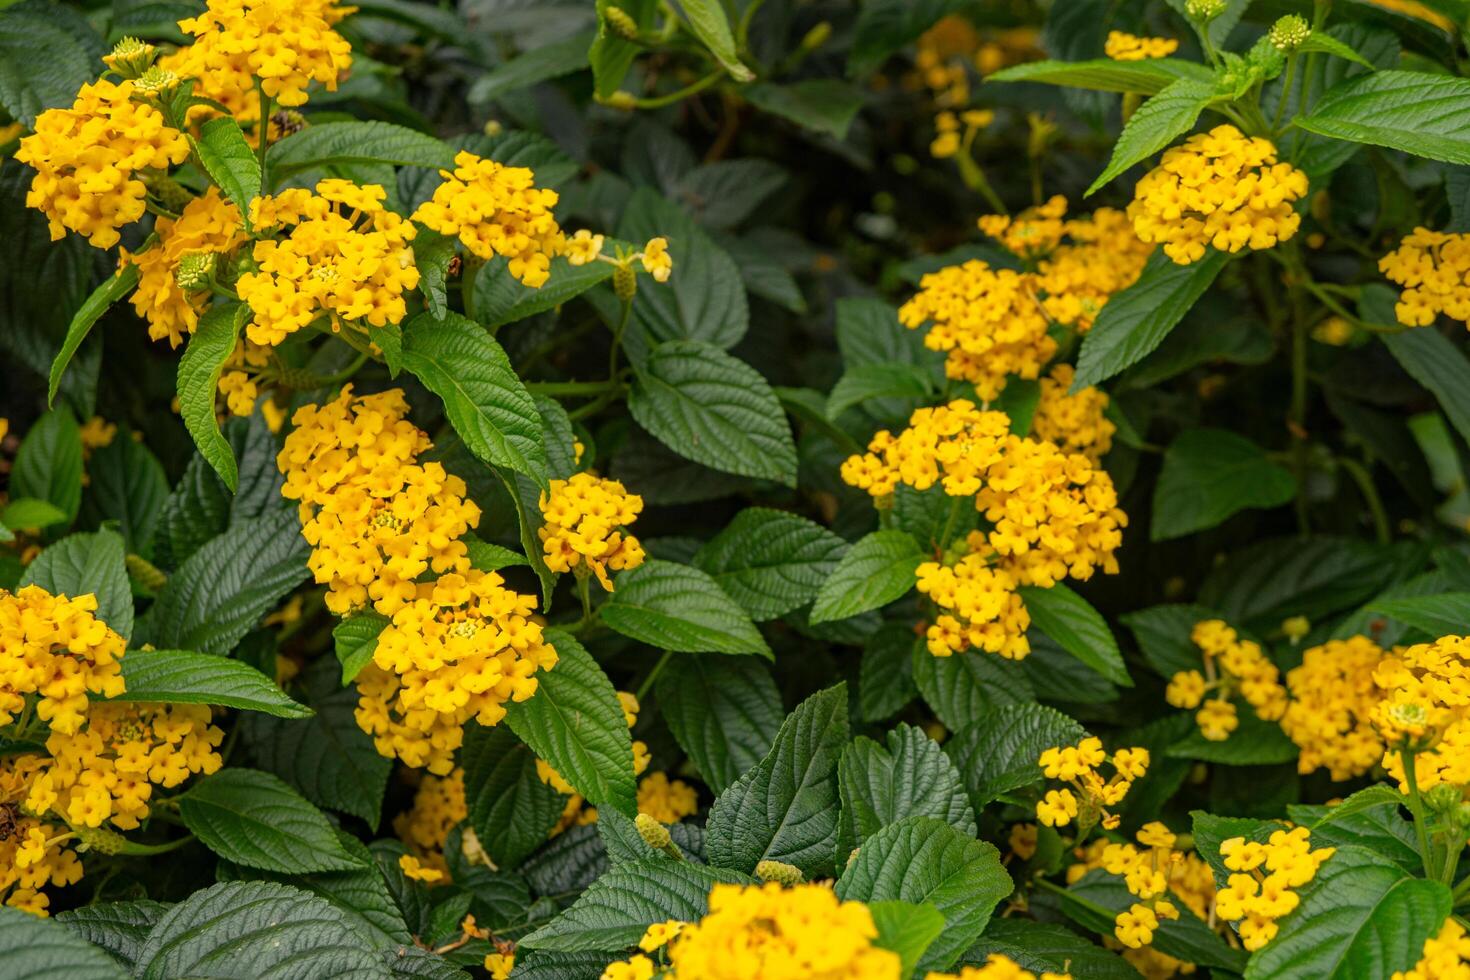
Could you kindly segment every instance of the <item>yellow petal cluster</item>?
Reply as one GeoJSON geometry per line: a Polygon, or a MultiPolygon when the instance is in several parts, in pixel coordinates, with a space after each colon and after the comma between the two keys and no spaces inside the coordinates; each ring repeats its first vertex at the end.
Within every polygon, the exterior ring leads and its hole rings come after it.
{"type": "Polygon", "coordinates": [[[993,565],[991,551],[982,534],[973,531],[967,540],[971,551],[952,564],[931,561],[922,563],[916,570],[916,588],[943,610],[925,631],[930,654],[943,657],[972,648],[978,648],[1011,659],[1023,659],[1031,650],[1025,634],[1030,625],[1030,616],[1017,590],[1018,583],[1008,570],[993,565]]]}
{"type": "Polygon", "coordinates": [[[1232,125],[1221,125],[1206,133],[1194,134],[1184,143],[1165,152],[1159,165],[1138,181],[1128,215],[1140,240],[1162,244],[1165,253],[1177,264],[1188,265],[1204,257],[1208,247],[1235,253],[1246,246],[1253,250],[1269,248],[1294,236],[1301,221],[1292,204],[1306,196],[1308,185],[1306,174],[1287,163],[1277,161],[1277,148],[1266,138],[1246,137],[1232,125]]]}
{"type": "Polygon", "coordinates": [[[982,966],[963,966],[957,974],[930,972],[926,974],[925,980],[1071,980],[1071,973],[1044,972],[1038,975],[1021,967],[1006,955],[992,952],[982,966]]]}
{"type": "Polygon", "coordinates": [[[1069,364],[1062,363],[1055,366],[1039,383],[1039,399],[1032,420],[1031,432],[1034,438],[1053,443],[1066,453],[1082,454],[1096,465],[1111,447],[1116,425],[1105,416],[1110,396],[1094,387],[1087,387],[1074,394],[1069,394],[1075,375],[1075,369],[1069,364]]]}
{"type": "Polygon", "coordinates": [[[1136,61],[1163,58],[1173,54],[1178,48],[1179,42],[1174,39],[1151,37],[1143,37],[1120,31],[1112,30],[1107,36],[1104,48],[1105,57],[1119,61],[1136,61]]]}
{"type": "Polygon", "coordinates": [[[53,811],[63,816],[70,825],[97,828],[108,822],[121,829],[134,829],[148,816],[153,787],[175,788],[194,774],[213,774],[223,765],[218,749],[224,738],[223,731],[211,723],[212,713],[210,706],[190,704],[139,704],[115,702],[93,705],[84,728],[74,733],[53,732],[45,743],[50,756],[31,786],[26,808],[38,813],[53,811]]]}
{"type": "Polygon", "coordinates": [[[549,494],[543,492],[539,501],[544,523],[538,531],[543,546],[547,567],[556,572],[593,572],[603,587],[610,591],[614,588],[606,569],[621,570],[637,568],[646,557],[638,539],[625,530],[643,509],[641,496],[628,493],[622,483],[587,473],[579,473],[566,480],[551,480],[549,494]]]}
{"type": "MultiPolygon", "coordinates": [[[[410,809],[397,815],[393,822],[394,831],[419,859],[422,866],[448,873],[444,850],[449,831],[468,818],[468,811],[463,769],[457,767],[443,777],[427,773],[419,783],[410,809]]],[[[467,837],[474,832],[466,829],[467,837]]]]}
{"type": "Polygon", "coordinates": [[[462,741],[462,726],[472,718],[489,727],[504,719],[506,700],[525,701],[537,690],[536,670],[550,670],[557,661],[556,651],[543,638],[541,626],[532,621],[536,599],[507,590],[500,575],[472,570],[464,574],[450,573],[418,586],[418,597],[400,607],[379,637],[372,664],[359,678],[360,702],[355,715],[360,726],[374,737],[379,753],[443,775],[453,770],[452,754],[462,741]]]}
{"type": "MultiPolygon", "coordinates": [[[[242,337],[226,361],[218,383],[218,391],[225,397],[227,409],[232,415],[246,417],[252,413],[259,394],[258,381],[262,372],[272,361],[272,349],[255,343],[242,337]]],[[[266,418],[272,432],[278,431],[280,418],[276,423],[270,423],[271,416],[267,411],[266,418]]],[[[285,410],[274,409],[283,415],[285,410]]],[[[267,401],[266,406],[273,406],[272,402],[267,401]]]]}
{"type": "Polygon", "coordinates": [[[36,169],[25,203],[47,215],[51,240],[59,240],[68,229],[80,233],[96,248],[109,248],[119,241],[118,229],[141,218],[145,211],[146,187],[138,172],[177,165],[186,159],[190,150],[183,134],[167,126],[161,111],[135,100],[133,81],[113,82],[103,79],[82,86],[71,108],[48,109],[36,118],[34,134],[22,139],[14,157],[36,169]]]}
{"type": "Polygon", "coordinates": [[[419,455],[432,448],[428,436],[407,419],[408,404],[401,388],[359,397],[348,384],[335,400],[321,405],[307,404],[298,409],[292,418],[293,428],[276,460],[285,477],[282,496],[299,501],[302,523],[309,521],[316,507],[341,488],[352,485],[371,486],[390,486],[405,466],[414,463],[419,455]]]}
{"type": "Polygon", "coordinates": [[[1447,918],[1437,935],[1426,940],[1421,959],[1408,971],[1395,971],[1390,980],[1470,980],[1470,936],[1459,922],[1452,916],[1447,918]]]}
{"type": "Polygon", "coordinates": [[[319,0],[208,0],[207,10],[199,16],[178,21],[180,30],[194,38],[194,43],[185,49],[187,61],[171,67],[181,75],[202,80],[201,94],[209,94],[216,86],[235,93],[244,77],[258,78],[264,91],[276,104],[292,107],[306,103],[308,86],[315,82],[333,92],[351,63],[351,44],[332,28],[335,23],[355,9],[319,0]]]}
{"type": "Polygon", "coordinates": [[[672,780],[663,772],[655,772],[643,777],[637,789],[637,809],[640,814],[645,814],[663,824],[672,824],[696,813],[698,809],[698,798],[695,789],[677,778],[672,780]]]}
{"type": "Polygon", "coordinates": [[[1355,636],[1345,640],[1333,640],[1305,651],[1301,665],[1287,672],[1286,679],[1291,699],[1281,720],[1282,729],[1300,749],[1299,770],[1303,775],[1327,767],[1333,780],[1345,780],[1366,774],[1383,758],[1384,742],[1372,723],[1373,711],[1381,696],[1373,676],[1385,652],[1368,637],[1355,636]]]}
{"type": "Polygon", "coordinates": [[[1239,935],[1246,950],[1253,951],[1265,946],[1278,932],[1276,920],[1294,911],[1300,900],[1295,890],[1310,882],[1323,864],[1335,853],[1335,847],[1312,849],[1309,830],[1300,827],[1274,831],[1265,844],[1238,837],[1223,841],[1220,849],[1224,865],[1231,871],[1225,888],[1219,890],[1216,897],[1216,912],[1221,919],[1238,922],[1239,935]]]}
{"type": "Polygon", "coordinates": [[[1110,298],[1133,284],[1141,274],[1154,247],[1136,234],[1127,214],[1117,209],[1100,208],[1090,214],[1069,219],[1064,222],[1060,241],[1036,263],[1035,277],[1046,315],[1055,323],[1069,325],[1080,333],[1086,333],[1110,298]]]}
{"type": "Polygon", "coordinates": [[[1099,738],[1088,736],[1074,745],[1057,746],[1044,750],[1037,762],[1045,777],[1066,784],[1063,788],[1048,790],[1036,807],[1037,820],[1049,827],[1065,826],[1077,818],[1086,828],[1099,821],[1105,829],[1116,829],[1120,818],[1107,810],[1123,801],[1133,782],[1146,774],[1150,759],[1149,750],[1139,747],[1119,749],[1109,758],[1099,738]],[[1100,768],[1109,763],[1114,771],[1108,778],[1103,775],[1100,768]]]}
{"type": "Polygon", "coordinates": [[[1411,326],[1429,326],[1441,312],[1470,326],[1470,235],[1439,232],[1420,227],[1402,240],[1398,249],[1385,255],[1379,262],[1379,269],[1391,281],[1403,287],[1395,307],[1396,318],[1400,323],[1411,326]]]}
{"type": "Polygon", "coordinates": [[[47,916],[51,899],[41,890],[48,886],[61,887],[75,883],[82,878],[82,865],[73,848],[76,840],[64,824],[49,821],[24,809],[29,787],[45,761],[39,756],[27,754],[0,758],[0,903],[40,916],[47,916]]]}
{"type": "Polygon", "coordinates": [[[1202,652],[1204,672],[1193,670],[1177,672],[1166,687],[1166,700],[1173,706],[1188,709],[1198,708],[1195,718],[1203,736],[1210,741],[1226,741],[1239,724],[1236,705],[1231,699],[1238,693],[1264,721],[1282,720],[1287,708],[1287,693],[1280,681],[1280,672],[1254,641],[1240,638],[1236,631],[1222,620],[1206,620],[1195,624],[1190,637],[1202,652]],[[1207,701],[1203,700],[1211,691],[1215,695],[1207,701]]]}
{"type": "Polygon", "coordinates": [[[444,179],[431,198],[416,210],[412,219],[435,231],[458,238],[468,250],[483,260],[506,257],[511,275],[528,287],[541,287],[549,276],[550,260],[563,250],[564,236],[552,212],[558,200],[557,192],[535,186],[535,174],[530,168],[510,167],[463,150],[456,155],[454,171],[440,171],[444,179]]]}
{"type": "Polygon", "coordinates": [[[140,280],[131,300],[137,314],[148,322],[150,340],[167,340],[177,348],[188,334],[192,334],[209,298],[208,290],[182,288],[175,279],[183,256],[201,253],[224,254],[233,251],[244,239],[240,213],[235,205],[225,200],[217,188],[211,185],[204,195],[191,200],[176,219],[161,217],[154,224],[159,243],[141,252],[124,255],[123,260],[137,266],[140,280]]]}
{"type": "Polygon", "coordinates": [[[1459,786],[1470,784],[1470,649],[1470,638],[1449,635],[1432,642],[1396,649],[1381,660],[1373,675],[1381,697],[1371,719],[1386,744],[1382,764],[1404,792],[1408,791],[1401,751],[1413,752],[1419,788],[1426,790],[1443,783],[1459,786]]]}
{"type": "Polygon", "coordinates": [[[1177,838],[1163,824],[1155,821],[1147,824],[1135,836],[1141,848],[1129,843],[1108,843],[1101,855],[1102,866],[1108,873],[1122,877],[1131,895],[1140,900],[1115,917],[1115,938],[1126,947],[1136,949],[1149,945],[1161,920],[1173,920],[1179,917],[1179,910],[1168,897],[1175,865],[1183,868],[1183,855],[1173,850],[1177,838]]]}
{"type": "Polygon", "coordinates": [[[54,732],[70,734],[80,730],[89,713],[88,693],[111,698],[125,693],[120,663],[126,642],[95,615],[98,605],[95,595],[87,594],[73,598],[51,594],[36,585],[27,585],[14,592],[0,590],[0,726],[14,721],[25,708],[28,697],[33,697],[36,714],[54,732]]]}
{"type": "Polygon", "coordinates": [[[1055,195],[1043,203],[1026,209],[1016,216],[993,214],[978,218],[978,226],[985,235],[996,240],[1004,248],[1021,259],[1036,260],[1055,251],[1068,231],[1068,224],[1065,219],[1068,201],[1064,196],[1055,195]]]}
{"type": "Polygon", "coordinates": [[[333,178],[318,182],[315,193],[295,187],[251,202],[251,220],[258,233],[281,234],[282,238],[263,238],[254,243],[253,258],[258,270],[241,274],[235,287],[254,315],[245,334],[256,344],[274,346],[324,313],[331,315],[333,329],[341,329],[343,321],[365,320],[376,327],[399,322],[407,312],[403,293],[417,286],[420,278],[410,245],[417,231],[413,225],[384,206],[386,191],[379,185],[358,185],[346,180],[333,178]]]}

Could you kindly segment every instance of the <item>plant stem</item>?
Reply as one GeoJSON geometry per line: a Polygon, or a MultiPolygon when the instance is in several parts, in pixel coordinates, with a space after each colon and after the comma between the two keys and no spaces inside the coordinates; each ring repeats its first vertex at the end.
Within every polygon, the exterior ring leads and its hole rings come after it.
{"type": "Polygon", "coordinates": [[[1272,121],[1271,128],[1274,135],[1279,130],[1285,111],[1286,106],[1291,96],[1299,61],[1299,54],[1294,51],[1289,57],[1277,108],[1272,121]]]}
{"type": "Polygon", "coordinates": [[[952,497],[951,501],[939,540],[940,551],[946,550],[950,543],[950,535],[958,515],[960,505],[965,498],[959,497],[952,497]]]}
{"type": "Polygon", "coordinates": [[[194,842],[196,839],[193,833],[163,844],[155,845],[142,844],[129,841],[119,853],[130,855],[140,855],[144,856],[168,853],[194,842]]]}
{"type": "Polygon", "coordinates": [[[614,378],[600,381],[578,382],[531,382],[526,385],[529,392],[553,396],[567,396],[571,397],[599,395],[617,389],[622,384],[614,378]]]}
{"type": "Polygon", "coordinates": [[[716,70],[679,90],[660,96],[633,99],[633,107],[641,109],[652,109],[661,108],[673,104],[698,93],[708,88],[719,81],[724,77],[725,73],[723,67],[716,70]]]}
{"type": "Polygon", "coordinates": [[[271,98],[265,91],[260,80],[256,78],[255,85],[259,99],[260,114],[257,126],[257,135],[258,141],[257,154],[261,180],[261,187],[268,191],[271,187],[267,175],[267,157],[271,103],[271,98]]]}
{"type": "Polygon", "coordinates": [[[633,299],[630,297],[623,301],[618,322],[614,330],[609,357],[608,381],[613,382],[617,376],[623,337],[630,318],[633,299]]]}
{"type": "Polygon", "coordinates": [[[578,579],[578,590],[583,612],[582,623],[590,622],[592,618],[592,612],[590,598],[590,589],[588,577],[584,576],[578,579]]]}
{"type": "Polygon", "coordinates": [[[1391,528],[1384,506],[1369,471],[1357,461],[1347,457],[1339,457],[1338,462],[1356,483],[1370,510],[1374,524],[1376,537],[1380,544],[1389,545],[1392,539],[1391,528]]]}
{"type": "Polygon", "coordinates": [[[665,651],[649,673],[643,680],[635,693],[635,697],[641,703],[651,689],[654,682],[672,655],[672,651],[665,651]]]}
{"type": "Polygon", "coordinates": [[[1412,813],[1422,859],[1427,877],[1431,879],[1439,878],[1434,865],[1434,856],[1428,836],[1422,798],[1418,786],[1414,753],[1405,747],[1400,752],[1406,782],[1408,786],[1409,807],[1412,813]]]}
{"type": "Polygon", "coordinates": [[[955,158],[960,170],[960,174],[967,187],[981,194],[997,214],[1008,215],[1009,212],[1004,203],[992,187],[979,164],[967,153],[959,153],[955,158]]]}

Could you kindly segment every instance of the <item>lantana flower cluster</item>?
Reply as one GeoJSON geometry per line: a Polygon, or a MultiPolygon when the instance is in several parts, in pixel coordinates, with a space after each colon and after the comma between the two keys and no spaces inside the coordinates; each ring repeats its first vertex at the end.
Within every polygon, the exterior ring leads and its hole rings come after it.
{"type": "Polygon", "coordinates": [[[1134,782],[1146,774],[1150,760],[1149,750],[1139,747],[1118,749],[1110,758],[1099,738],[1088,736],[1073,745],[1054,746],[1044,751],[1037,761],[1045,777],[1065,783],[1064,788],[1048,790],[1036,807],[1037,820],[1049,827],[1066,826],[1075,820],[1086,830],[1099,823],[1106,829],[1115,829],[1121,819],[1107,809],[1121,803],[1134,782]],[[1104,765],[1111,765],[1114,773],[1106,778],[1101,770],[1104,765]]]}
{"type": "Polygon", "coordinates": [[[242,218],[236,206],[225,199],[218,189],[211,186],[204,194],[189,201],[176,218],[160,217],[155,223],[156,245],[136,253],[124,253],[122,261],[137,266],[140,280],[131,300],[137,314],[148,322],[150,340],[165,340],[177,348],[195,330],[210,296],[207,278],[179,274],[187,256],[197,267],[204,256],[215,265],[244,241],[242,218]]]}
{"type": "MultiPolygon", "coordinates": [[[[410,809],[398,814],[393,821],[394,832],[412,851],[420,866],[447,875],[449,868],[443,851],[450,831],[469,817],[463,769],[456,767],[444,775],[425,774],[416,789],[410,809]]],[[[461,847],[478,851],[479,845],[472,829],[465,827],[461,847]]]]}
{"type": "Polygon", "coordinates": [[[0,725],[10,724],[23,714],[30,700],[37,717],[48,724],[52,733],[73,734],[81,729],[89,714],[89,693],[109,698],[121,696],[125,689],[120,663],[126,642],[95,615],[99,604],[94,594],[71,597],[51,594],[37,585],[27,585],[14,592],[0,590],[0,725]]]}
{"type": "Polygon", "coordinates": [[[1172,706],[1188,709],[1199,708],[1195,720],[1204,738],[1211,741],[1226,741],[1240,724],[1233,696],[1239,694],[1263,721],[1279,721],[1287,709],[1287,692],[1280,682],[1280,672],[1256,642],[1243,638],[1222,620],[1206,620],[1195,624],[1190,637],[1202,652],[1204,671],[1192,670],[1178,672],[1170,679],[1165,697],[1172,706]]]}
{"type": "Polygon", "coordinates": [[[1039,398],[1032,418],[1031,433],[1034,438],[1052,443],[1066,453],[1083,455],[1097,466],[1110,449],[1117,427],[1105,414],[1110,401],[1106,393],[1094,387],[1086,387],[1074,394],[1070,393],[1076,370],[1069,364],[1061,363],[1053,367],[1039,382],[1039,398]]]}
{"type": "Polygon", "coordinates": [[[1298,768],[1303,775],[1325,767],[1336,782],[1367,774],[1383,758],[1384,741],[1372,722],[1374,711],[1382,696],[1373,677],[1386,652],[1368,637],[1356,636],[1307,649],[1299,666],[1287,672],[1286,679],[1291,698],[1280,723],[1284,732],[1300,749],[1298,768]]]}
{"type": "Polygon", "coordinates": [[[1403,287],[1395,307],[1396,318],[1400,323],[1410,326],[1429,326],[1441,312],[1470,326],[1470,234],[1435,232],[1421,226],[1402,240],[1398,249],[1384,256],[1379,262],[1379,268],[1389,280],[1403,287]]]}
{"type": "Polygon", "coordinates": [[[1470,701],[1465,680],[1470,674],[1470,637],[1450,636],[1396,650],[1381,660],[1373,675],[1382,696],[1371,717],[1386,746],[1382,765],[1406,793],[1409,789],[1402,755],[1412,754],[1419,788],[1423,791],[1442,784],[1464,787],[1470,784],[1470,701]]]}
{"type": "Polygon", "coordinates": [[[1226,886],[1216,894],[1216,911],[1220,918],[1237,922],[1241,941],[1247,950],[1256,951],[1274,938],[1278,930],[1277,920],[1293,911],[1301,901],[1296,891],[1313,880],[1320,868],[1336,852],[1334,847],[1312,849],[1309,831],[1305,828],[1274,830],[1265,844],[1239,837],[1224,840],[1220,848],[1223,864],[1231,871],[1226,886]]]}
{"type": "Polygon", "coordinates": [[[1390,980],[1470,980],[1470,935],[1454,916],[1448,916],[1439,932],[1425,941],[1421,958],[1413,967],[1406,971],[1395,971],[1390,980]]]}
{"type": "Polygon", "coordinates": [[[1131,895],[1140,900],[1116,915],[1114,935],[1125,947],[1137,949],[1150,944],[1161,920],[1173,920],[1179,918],[1179,910],[1168,897],[1176,863],[1182,868],[1182,855],[1173,850],[1177,838],[1165,825],[1156,821],[1144,825],[1135,836],[1141,848],[1129,843],[1108,843],[1101,855],[1102,866],[1108,873],[1122,877],[1131,895]]]}
{"type": "Polygon", "coordinates": [[[1179,42],[1174,39],[1139,36],[1125,32],[1114,30],[1109,32],[1104,45],[1104,54],[1110,59],[1120,61],[1136,61],[1163,58],[1172,54],[1179,48],[1179,42]]]}
{"type": "Polygon", "coordinates": [[[40,916],[47,916],[50,900],[43,889],[74,884],[82,878],[83,867],[75,851],[76,837],[66,826],[27,809],[26,800],[43,763],[41,756],[26,754],[0,758],[0,821],[4,822],[4,833],[0,833],[0,903],[40,916]]]}
{"type": "Polygon", "coordinates": [[[538,531],[547,567],[555,572],[573,572],[579,575],[594,574],[604,589],[612,592],[613,586],[607,570],[628,570],[642,565],[645,555],[637,538],[626,530],[643,509],[641,496],[629,493],[621,482],[582,472],[563,480],[551,480],[549,492],[541,494],[540,505],[544,524],[538,531]]]}
{"type": "Polygon", "coordinates": [[[1308,194],[1307,175],[1286,162],[1278,162],[1276,146],[1262,137],[1247,137],[1228,123],[1194,136],[1164,152],[1160,164],[1139,180],[1127,213],[1140,240],[1162,244],[1164,253],[1177,264],[1188,265],[1203,258],[1209,247],[1228,252],[1267,249],[1294,236],[1301,223],[1293,205],[1308,194]]]}

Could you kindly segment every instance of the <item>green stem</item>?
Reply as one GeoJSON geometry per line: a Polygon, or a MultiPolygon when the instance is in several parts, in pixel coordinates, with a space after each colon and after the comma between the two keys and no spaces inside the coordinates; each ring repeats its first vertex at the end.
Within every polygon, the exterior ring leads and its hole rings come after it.
{"type": "Polygon", "coordinates": [[[571,397],[599,395],[620,388],[622,383],[614,378],[600,381],[580,382],[528,382],[526,387],[530,392],[552,396],[567,396],[571,397]]]}
{"type": "Polygon", "coordinates": [[[1418,785],[1413,752],[1404,747],[1400,752],[1406,782],[1409,790],[1408,797],[1409,807],[1412,813],[1421,856],[1427,877],[1431,879],[1438,878],[1434,863],[1434,856],[1428,836],[1423,802],[1418,785]]]}
{"type": "Polygon", "coordinates": [[[1294,51],[1289,57],[1277,108],[1273,118],[1271,127],[1273,134],[1278,132],[1285,113],[1285,109],[1291,95],[1300,58],[1298,53],[1294,51]]]}
{"type": "Polygon", "coordinates": [[[269,132],[269,122],[271,107],[271,98],[265,91],[261,80],[255,79],[255,87],[259,98],[260,114],[257,126],[257,135],[258,139],[257,154],[261,180],[261,187],[269,189],[270,185],[267,175],[267,156],[269,132]]]}
{"type": "Polygon", "coordinates": [[[1465,897],[1467,893],[1470,893],[1470,876],[1467,877],[1454,887],[1452,894],[1453,901],[1458,905],[1461,899],[1465,897]]]}
{"type": "Polygon", "coordinates": [[[622,302],[618,323],[614,329],[609,357],[608,378],[610,382],[617,378],[622,342],[624,334],[630,319],[633,298],[631,296],[622,302]]]}
{"type": "Polygon", "coordinates": [[[1034,885],[1064,897],[1098,915],[1106,917],[1108,921],[1112,921],[1116,916],[1116,912],[1088,899],[1082,897],[1044,878],[1037,878],[1032,881],[1034,885]]]}
{"type": "Polygon", "coordinates": [[[1347,457],[1339,457],[1338,462],[1356,483],[1370,510],[1374,524],[1376,537],[1380,544],[1387,545],[1392,541],[1391,527],[1384,506],[1368,469],[1357,461],[1347,457]]]}
{"type": "Polygon", "coordinates": [[[163,844],[155,845],[142,844],[129,841],[118,851],[122,854],[139,856],[156,855],[171,852],[192,843],[196,840],[193,833],[163,844]]]}
{"type": "Polygon", "coordinates": [[[635,694],[636,699],[641,703],[652,688],[654,682],[672,655],[672,651],[665,651],[649,673],[640,684],[635,694]]]}
{"type": "Polygon", "coordinates": [[[765,0],[750,0],[743,13],[739,22],[736,34],[738,49],[742,51],[747,51],[749,47],[748,41],[750,27],[756,15],[764,4],[765,0]]]}
{"type": "Polygon", "coordinates": [[[320,377],[318,387],[330,387],[348,381],[369,359],[369,353],[364,350],[347,366],[338,372],[320,377]]]}
{"type": "Polygon", "coordinates": [[[959,497],[952,497],[946,518],[939,540],[941,552],[947,549],[950,543],[950,535],[959,512],[960,506],[965,498],[959,497]]]}
{"type": "Polygon", "coordinates": [[[705,76],[679,90],[660,96],[633,99],[632,104],[634,108],[643,109],[654,109],[666,107],[698,93],[710,87],[722,79],[725,74],[723,67],[705,76]]]}
{"type": "Polygon", "coordinates": [[[981,194],[997,214],[1008,215],[1009,211],[1002,200],[994,190],[981,167],[968,153],[959,153],[955,158],[960,170],[960,174],[967,187],[981,194]]]}

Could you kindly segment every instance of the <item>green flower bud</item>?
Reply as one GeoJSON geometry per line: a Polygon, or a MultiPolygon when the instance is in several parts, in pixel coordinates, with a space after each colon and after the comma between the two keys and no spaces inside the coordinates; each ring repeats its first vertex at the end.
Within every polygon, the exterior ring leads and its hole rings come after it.
{"type": "Polygon", "coordinates": [[[73,827],[73,831],[80,842],[79,850],[96,852],[111,855],[123,852],[129,843],[125,837],[113,831],[101,828],[73,827]]]}
{"type": "Polygon", "coordinates": [[[1306,41],[1312,32],[1305,18],[1298,15],[1288,15],[1277,20],[1270,30],[1268,36],[1271,44],[1277,49],[1283,52],[1293,51],[1306,41]]]}
{"type": "Polygon", "coordinates": [[[756,865],[755,874],[760,880],[767,883],[777,883],[784,886],[792,886],[802,883],[803,875],[800,869],[788,863],[771,860],[762,860],[756,865]]]}
{"type": "Polygon", "coordinates": [[[637,286],[637,278],[635,270],[629,264],[620,264],[615,269],[613,277],[613,285],[617,297],[624,302],[631,302],[636,292],[637,286]]]}
{"type": "Polygon", "coordinates": [[[157,97],[171,92],[177,88],[180,80],[176,74],[160,67],[155,66],[149,68],[134,80],[134,90],[145,95],[157,97]]]}
{"type": "Polygon", "coordinates": [[[1202,23],[1210,21],[1224,12],[1227,6],[1227,0],[1187,0],[1186,7],[1186,13],[1192,18],[1202,23]]]}
{"type": "Polygon", "coordinates": [[[669,832],[665,826],[647,814],[639,813],[636,819],[635,825],[641,838],[652,848],[656,850],[662,850],[672,846],[672,839],[669,832]]]}
{"type": "Polygon", "coordinates": [[[217,267],[218,255],[212,252],[191,252],[182,256],[175,272],[175,282],[178,287],[186,291],[195,291],[207,288],[212,281],[217,267]]]}
{"type": "Polygon", "coordinates": [[[157,48],[134,37],[124,37],[116,44],[111,53],[103,57],[104,63],[111,69],[126,79],[135,79],[147,72],[153,65],[158,55],[157,48]]]}
{"type": "Polygon", "coordinates": [[[801,50],[811,51],[820,47],[830,39],[833,30],[830,22],[822,21],[809,30],[800,43],[801,50]]]}
{"type": "Polygon", "coordinates": [[[616,35],[629,40],[635,39],[639,33],[639,27],[637,23],[627,12],[616,6],[609,6],[604,14],[606,25],[616,35]]]}
{"type": "Polygon", "coordinates": [[[129,553],[125,557],[125,567],[130,577],[147,592],[156,593],[163,588],[167,581],[167,575],[147,560],[136,554],[129,553]]]}

